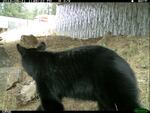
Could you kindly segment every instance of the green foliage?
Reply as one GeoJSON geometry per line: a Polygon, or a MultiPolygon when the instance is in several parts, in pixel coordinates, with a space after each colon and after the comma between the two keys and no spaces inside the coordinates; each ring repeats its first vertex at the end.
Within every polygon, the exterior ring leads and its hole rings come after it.
{"type": "Polygon", "coordinates": [[[0,3],[0,15],[3,16],[13,17],[27,19],[33,19],[38,13],[38,9],[36,7],[32,10],[34,11],[30,11],[26,8],[24,3],[0,3]]]}
{"type": "Polygon", "coordinates": [[[51,13],[52,15],[56,15],[56,4],[54,2],[51,7],[51,13]]]}
{"type": "Polygon", "coordinates": [[[31,18],[33,18],[38,15],[38,9],[39,8],[35,7],[32,13],[34,13],[32,15],[33,17],[31,18]]]}
{"type": "Polygon", "coordinates": [[[54,2],[51,6],[51,4],[43,4],[42,8],[40,8],[39,7],[38,12],[39,16],[41,14],[48,14],[55,15],[56,13],[56,4],[54,2]]]}
{"type": "Polygon", "coordinates": [[[25,18],[25,14],[20,12],[23,12],[24,8],[23,4],[21,3],[1,3],[0,8],[1,12],[0,10],[0,15],[5,16],[14,17],[21,18],[25,18]]]}
{"type": "MultiPolygon", "coordinates": [[[[25,6],[29,4],[21,3],[0,3],[0,16],[4,16],[13,17],[27,19],[34,19],[35,16],[42,14],[50,14],[55,15],[56,13],[56,5],[54,2],[52,5],[48,4],[35,4],[37,5],[32,7],[34,8],[31,10],[30,10],[25,6]],[[43,7],[40,7],[41,6],[43,7]]],[[[34,3],[33,5],[35,5],[34,3]]]]}

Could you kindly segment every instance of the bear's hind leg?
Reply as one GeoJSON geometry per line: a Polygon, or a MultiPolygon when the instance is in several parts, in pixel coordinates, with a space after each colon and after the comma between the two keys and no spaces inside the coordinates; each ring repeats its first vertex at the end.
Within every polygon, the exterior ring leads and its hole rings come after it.
{"type": "Polygon", "coordinates": [[[101,96],[100,98],[100,95],[97,99],[98,105],[99,110],[102,111],[116,111],[115,103],[113,103],[109,97],[105,95],[106,96],[101,96]]]}
{"type": "Polygon", "coordinates": [[[140,102],[137,102],[137,99],[136,101],[135,97],[130,98],[132,99],[128,98],[127,99],[124,95],[123,99],[121,99],[116,102],[118,110],[121,111],[132,111],[136,109],[136,108],[140,108],[142,106],[138,103],[140,102]]]}

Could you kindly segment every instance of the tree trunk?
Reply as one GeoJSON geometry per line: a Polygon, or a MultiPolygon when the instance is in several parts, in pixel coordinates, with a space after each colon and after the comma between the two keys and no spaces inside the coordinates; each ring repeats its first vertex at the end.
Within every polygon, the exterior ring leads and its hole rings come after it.
{"type": "Polygon", "coordinates": [[[143,36],[148,35],[150,30],[149,29],[149,23],[150,19],[149,8],[150,7],[148,3],[98,3],[68,3],[64,4],[58,5],[57,10],[56,17],[57,15],[56,22],[56,32],[57,32],[62,35],[67,35],[72,37],[85,38],[93,38],[101,36],[103,36],[105,33],[110,32],[114,35],[121,35],[119,34],[125,35],[129,35],[138,36],[136,35],[143,36]]]}

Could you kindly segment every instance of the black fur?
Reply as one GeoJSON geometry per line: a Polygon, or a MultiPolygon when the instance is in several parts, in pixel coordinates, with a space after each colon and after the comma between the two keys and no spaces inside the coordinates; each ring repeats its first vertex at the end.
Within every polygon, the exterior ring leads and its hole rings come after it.
{"type": "MultiPolygon", "coordinates": [[[[99,46],[84,46],[60,52],[52,52],[44,51],[44,49],[41,51],[40,47],[35,48],[27,49],[17,44],[17,48],[21,55],[22,59],[22,65],[29,75],[33,77],[36,82],[37,89],[41,100],[41,106],[38,107],[38,110],[65,110],[61,102],[62,98],[65,97],[80,98],[78,99],[98,101],[99,110],[116,110],[116,105],[118,110],[133,110],[141,106],[138,101],[138,91],[136,79],[134,74],[127,62],[113,51],[109,49],[99,46]]],[[[46,48],[44,43],[41,48],[46,48]]]]}

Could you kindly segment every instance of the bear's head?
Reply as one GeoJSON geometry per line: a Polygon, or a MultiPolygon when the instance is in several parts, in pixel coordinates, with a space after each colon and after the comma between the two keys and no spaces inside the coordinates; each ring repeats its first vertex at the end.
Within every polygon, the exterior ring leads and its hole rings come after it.
{"type": "Polygon", "coordinates": [[[36,67],[38,66],[37,63],[40,62],[40,58],[39,53],[43,51],[45,51],[46,47],[46,44],[43,42],[42,42],[35,48],[26,48],[22,46],[19,44],[16,45],[17,49],[21,56],[22,61],[22,65],[26,72],[31,76],[34,78],[35,77],[33,77],[36,69],[40,67],[36,67]]]}
{"type": "Polygon", "coordinates": [[[34,51],[44,51],[46,48],[46,44],[43,42],[42,42],[35,48],[28,48],[28,49],[24,47],[19,44],[17,44],[17,49],[21,55],[22,56],[26,53],[34,51]]]}

